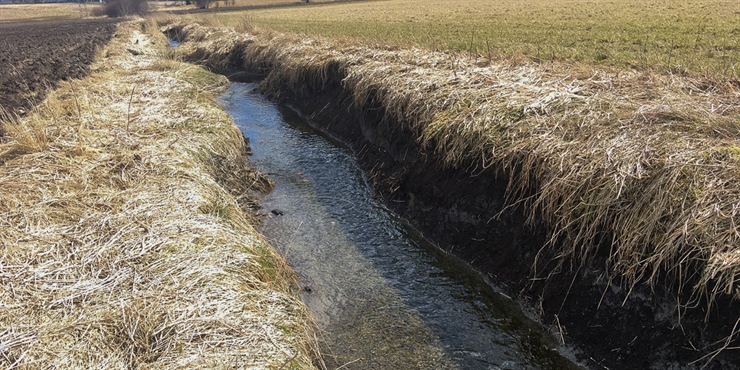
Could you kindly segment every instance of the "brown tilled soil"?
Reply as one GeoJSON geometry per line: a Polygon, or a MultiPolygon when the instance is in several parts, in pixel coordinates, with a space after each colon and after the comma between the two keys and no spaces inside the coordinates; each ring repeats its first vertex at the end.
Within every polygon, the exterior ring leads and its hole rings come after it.
{"type": "Polygon", "coordinates": [[[108,42],[115,31],[117,20],[103,19],[92,19],[88,20],[64,20],[60,21],[0,23],[0,106],[7,112],[21,114],[43,99],[47,90],[54,87],[61,81],[73,78],[82,78],[87,72],[87,67],[94,60],[96,48],[108,42]]]}

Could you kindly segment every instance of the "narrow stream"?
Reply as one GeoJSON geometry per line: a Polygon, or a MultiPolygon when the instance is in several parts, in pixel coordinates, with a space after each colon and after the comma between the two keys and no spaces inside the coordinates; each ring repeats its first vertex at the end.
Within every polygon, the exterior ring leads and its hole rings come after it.
{"type": "Polygon", "coordinates": [[[276,188],[263,202],[266,219],[261,231],[288,260],[299,275],[303,289],[303,298],[322,329],[322,348],[328,368],[357,369],[574,369],[578,367],[564,357],[554,340],[540,326],[529,319],[509,300],[494,292],[477,277],[453,259],[447,258],[374,199],[371,188],[349,149],[312,129],[305,121],[289,108],[278,106],[253,91],[256,84],[233,83],[220,100],[245,135],[250,138],[253,151],[252,161],[275,181],[276,188]]]}

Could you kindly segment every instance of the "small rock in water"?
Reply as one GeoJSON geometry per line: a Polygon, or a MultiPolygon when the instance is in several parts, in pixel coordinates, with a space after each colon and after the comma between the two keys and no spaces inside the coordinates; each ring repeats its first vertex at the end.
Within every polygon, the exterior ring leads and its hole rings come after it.
{"type": "Polygon", "coordinates": [[[245,135],[242,133],[243,140],[245,147],[245,153],[248,157],[249,156],[253,155],[252,149],[251,147],[250,138],[245,135]]]}
{"type": "Polygon", "coordinates": [[[304,292],[311,293],[313,291],[311,287],[307,286],[306,285],[303,289],[304,292]]]}
{"type": "Polygon", "coordinates": [[[272,211],[271,209],[271,213],[277,216],[281,216],[285,214],[284,213],[282,210],[277,209],[273,209],[272,211]]]}

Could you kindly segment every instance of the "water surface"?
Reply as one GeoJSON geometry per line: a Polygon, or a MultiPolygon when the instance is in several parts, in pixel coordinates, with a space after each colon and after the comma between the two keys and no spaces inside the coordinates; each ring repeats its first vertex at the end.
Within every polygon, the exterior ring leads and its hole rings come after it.
{"type": "Polygon", "coordinates": [[[220,100],[250,141],[254,154],[252,161],[276,182],[275,190],[262,202],[267,216],[261,231],[288,260],[298,274],[303,288],[303,298],[322,330],[322,346],[328,368],[349,369],[568,369],[576,367],[559,353],[554,340],[539,326],[517,310],[516,305],[497,294],[453,259],[446,257],[402,222],[375,199],[367,180],[349,149],[313,130],[304,119],[286,107],[278,106],[254,92],[255,84],[233,83],[220,100]]]}

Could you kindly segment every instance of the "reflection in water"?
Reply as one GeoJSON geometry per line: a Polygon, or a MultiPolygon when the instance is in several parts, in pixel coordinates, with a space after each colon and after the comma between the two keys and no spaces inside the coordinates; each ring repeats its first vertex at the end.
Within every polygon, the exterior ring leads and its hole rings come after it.
{"type": "Polygon", "coordinates": [[[263,203],[268,216],[261,231],[288,260],[297,272],[304,288],[303,298],[324,332],[324,350],[329,368],[366,369],[564,369],[576,367],[557,353],[545,332],[515,309],[513,304],[499,297],[483,284],[465,284],[459,276],[461,271],[451,272],[450,262],[440,261],[429,253],[428,244],[417,237],[372,197],[371,191],[351,152],[316,133],[299,117],[287,108],[277,106],[251,91],[256,85],[234,83],[221,99],[226,109],[251,142],[254,154],[251,160],[275,181],[276,187],[263,203]]]}

